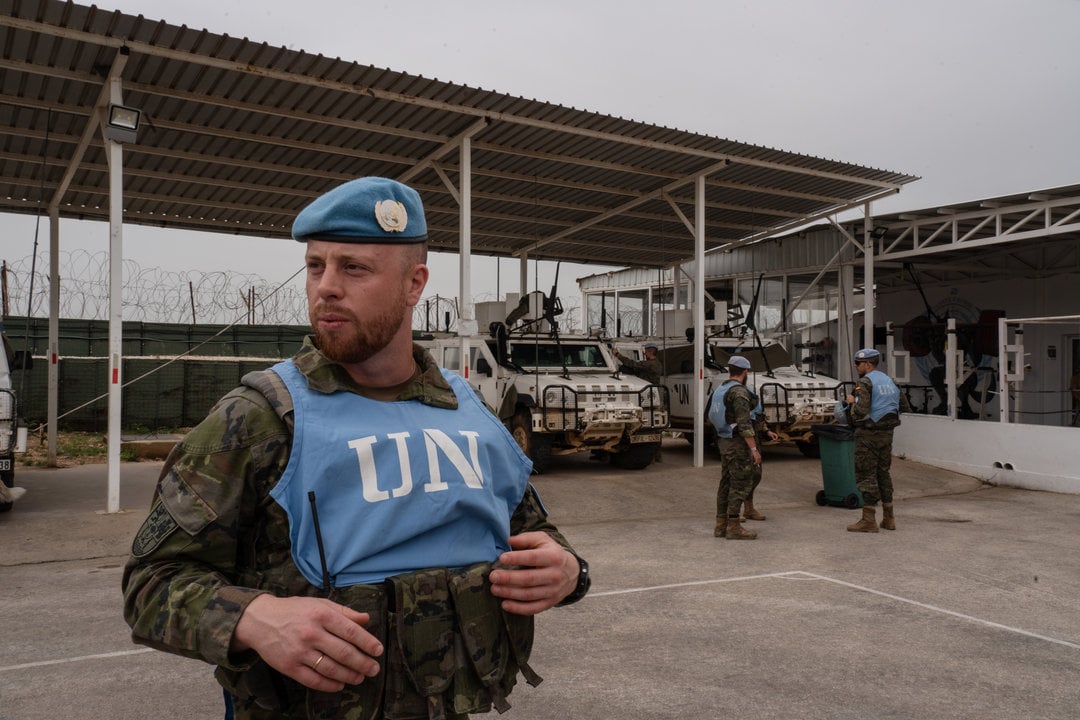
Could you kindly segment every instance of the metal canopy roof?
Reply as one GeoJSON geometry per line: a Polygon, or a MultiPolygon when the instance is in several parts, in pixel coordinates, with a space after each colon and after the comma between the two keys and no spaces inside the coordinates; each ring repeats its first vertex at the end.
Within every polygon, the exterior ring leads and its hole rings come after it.
{"type": "MultiPolygon", "coordinates": [[[[1042,278],[1068,273],[1080,273],[1080,185],[1068,185],[1041,190],[1031,191],[875,216],[871,220],[876,231],[874,264],[883,268],[899,268],[904,264],[912,264],[927,285],[953,285],[963,282],[977,282],[1013,278],[1042,278]]],[[[874,274],[878,291],[909,287],[910,275],[884,272],[874,274]]],[[[862,220],[852,223],[853,233],[861,233],[862,220]]]]}
{"type": "Polygon", "coordinates": [[[463,143],[471,188],[471,252],[635,266],[662,266],[693,256],[694,178],[706,173],[706,250],[747,243],[895,192],[916,177],[697,134],[440,81],[67,2],[0,0],[0,211],[35,213],[56,202],[61,218],[108,219],[107,161],[100,126],[113,78],[119,78],[124,104],[143,111],[137,142],[124,146],[124,222],[274,238],[287,237],[293,217],[310,200],[342,181],[365,175],[393,176],[418,188],[426,205],[432,250],[457,251],[463,143]]]}

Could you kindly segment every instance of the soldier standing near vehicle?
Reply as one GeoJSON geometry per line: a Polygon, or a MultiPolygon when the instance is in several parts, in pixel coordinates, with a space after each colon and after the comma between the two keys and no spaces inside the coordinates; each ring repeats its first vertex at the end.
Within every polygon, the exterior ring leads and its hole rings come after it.
{"type": "Polygon", "coordinates": [[[847,531],[876,533],[880,530],[876,520],[876,505],[880,499],[883,506],[883,515],[880,527],[889,530],[896,530],[893,508],[893,487],[890,471],[892,456],[893,429],[901,424],[899,413],[912,411],[906,397],[890,377],[877,369],[881,356],[877,349],[865,348],[855,352],[854,361],[859,377],[852,394],[837,404],[837,418],[855,427],[855,446],[854,455],[856,483],[863,497],[862,519],[847,527],[847,531]]]}
{"type": "Polygon", "coordinates": [[[613,351],[622,366],[632,373],[652,384],[660,384],[663,374],[663,365],[657,357],[658,347],[652,343],[643,347],[644,359],[640,361],[624,357],[617,348],[613,351]]]}
{"type": "Polygon", "coordinates": [[[174,450],[164,465],[149,516],[135,538],[123,579],[125,614],[136,642],[217,665],[216,677],[233,700],[237,720],[280,718],[463,718],[470,714],[504,709],[519,672],[533,685],[540,680],[528,666],[535,613],[582,598],[590,585],[586,567],[551,523],[528,478],[532,467],[498,419],[489,413],[463,379],[439,368],[411,339],[411,317],[428,279],[426,222],[417,192],[384,178],[361,178],[337,187],[309,204],[295,219],[293,237],[306,245],[307,291],[312,332],[294,358],[246,376],[174,450]]]}
{"type": "Polygon", "coordinates": [[[714,391],[709,404],[709,419],[717,430],[722,461],[722,473],[717,495],[715,536],[730,539],[756,539],[757,533],[741,528],[740,510],[745,506],[746,519],[766,519],[753,508],[752,494],[762,478],[762,456],[757,442],[758,434],[764,431],[771,440],[778,440],[777,434],[766,428],[763,416],[759,413],[754,417],[759,401],[753,391],[745,385],[751,364],[744,356],[732,355],[728,360],[729,379],[714,391]]]}

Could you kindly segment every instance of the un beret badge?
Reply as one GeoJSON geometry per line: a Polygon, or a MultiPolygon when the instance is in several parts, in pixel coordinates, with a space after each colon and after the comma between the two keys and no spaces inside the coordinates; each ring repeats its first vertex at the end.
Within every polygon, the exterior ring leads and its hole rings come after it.
{"type": "Polygon", "coordinates": [[[405,206],[400,202],[393,200],[384,200],[375,203],[375,213],[378,224],[385,232],[401,232],[405,230],[408,220],[407,212],[405,206]]]}

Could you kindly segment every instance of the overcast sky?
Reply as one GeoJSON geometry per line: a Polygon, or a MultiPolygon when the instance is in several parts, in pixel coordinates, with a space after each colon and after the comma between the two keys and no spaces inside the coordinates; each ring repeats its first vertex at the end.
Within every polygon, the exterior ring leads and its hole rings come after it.
{"type": "MultiPolygon", "coordinates": [[[[184,0],[97,0],[98,7],[409,73],[729,139],[920,176],[897,196],[873,205],[876,212],[893,212],[1080,182],[1080,52],[1075,44],[1080,25],[1080,0],[907,0],[887,3],[870,0],[718,0],[647,2],[636,0],[462,0],[371,2],[364,0],[184,0]]],[[[299,246],[287,241],[251,252],[252,240],[207,241],[190,232],[178,243],[173,234],[130,226],[125,228],[125,255],[144,265],[199,270],[221,270],[222,250],[232,248],[247,268],[271,281],[281,281],[301,265],[299,246]]],[[[95,223],[90,230],[64,230],[63,247],[107,248],[107,227],[95,223]]],[[[430,294],[457,295],[456,265],[437,265],[430,294]]],[[[494,292],[494,260],[478,260],[472,274],[475,293],[494,292]]],[[[29,255],[32,220],[0,215],[0,226],[14,231],[29,255]]],[[[502,260],[502,290],[517,290],[517,261],[502,260]]],[[[600,268],[564,265],[560,279],[577,293],[573,279],[600,268]]],[[[540,287],[547,289],[553,266],[541,274],[540,287]]],[[[42,223],[42,242],[47,250],[47,223],[42,223]]]]}

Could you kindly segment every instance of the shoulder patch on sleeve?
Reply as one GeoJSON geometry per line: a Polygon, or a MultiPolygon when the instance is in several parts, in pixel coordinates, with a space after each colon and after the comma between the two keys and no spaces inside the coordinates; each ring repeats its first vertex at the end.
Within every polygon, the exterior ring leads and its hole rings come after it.
{"type": "Polygon", "coordinates": [[[178,529],[178,525],[162,503],[158,502],[154,506],[138,532],[133,542],[131,551],[133,556],[139,558],[149,555],[169,536],[178,529]]]}

